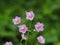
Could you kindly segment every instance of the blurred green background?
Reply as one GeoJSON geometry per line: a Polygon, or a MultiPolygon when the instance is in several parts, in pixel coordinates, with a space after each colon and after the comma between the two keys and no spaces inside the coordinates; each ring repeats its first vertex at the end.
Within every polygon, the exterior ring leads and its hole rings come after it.
{"type": "MultiPolygon", "coordinates": [[[[30,38],[27,40],[27,45],[60,45],[60,0],[0,0],[0,45],[2,45],[7,41],[12,41],[14,45],[21,45],[19,41],[21,40],[21,35],[18,30],[18,27],[17,26],[13,24],[12,19],[16,16],[20,16],[22,19],[22,24],[24,24],[24,23],[28,26],[30,30],[33,30],[34,29],[34,25],[38,22],[40,22],[44,23],[45,26],[43,27],[45,28],[43,32],[36,33],[38,32],[28,33],[30,34],[26,37],[30,38]],[[33,21],[28,21],[26,20],[26,16],[25,12],[28,11],[34,11],[35,15],[35,17],[33,21]],[[37,43],[39,42],[36,40],[37,36],[38,36],[41,35],[46,39],[46,43],[44,44],[37,43]]],[[[22,45],[25,45],[26,41],[23,40],[22,43],[22,45]]]]}

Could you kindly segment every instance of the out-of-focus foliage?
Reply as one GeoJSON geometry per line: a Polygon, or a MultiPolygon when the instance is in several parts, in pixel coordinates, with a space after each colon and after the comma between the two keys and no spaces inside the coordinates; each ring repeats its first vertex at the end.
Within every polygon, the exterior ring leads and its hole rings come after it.
{"type": "MultiPolygon", "coordinates": [[[[7,41],[12,41],[14,45],[20,45],[20,42],[19,41],[21,40],[21,36],[19,35],[21,35],[18,31],[18,27],[12,23],[12,19],[16,16],[20,16],[22,19],[21,23],[22,22],[23,25],[25,23],[29,28],[29,30],[33,30],[34,28],[34,24],[35,26],[36,22],[40,22],[44,23],[45,26],[43,27],[45,28],[43,32],[35,33],[37,32],[29,33],[30,34],[26,36],[28,36],[27,45],[43,45],[39,43],[38,43],[37,39],[36,41],[37,36],[41,35],[45,37],[46,39],[46,43],[44,45],[60,45],[60,0],[0,0],[0,45],[4,45],[2,44],[5,43],[7,41]],[[27,21],[26,18],[26,13],[25,15],[26,11],[32,11],[30,10],[34,11],[35,15],[35,17],[33,21],[27,21]]],[[[24,44],[22,45],[25,45],[25,41],[21,42],[24,44]]]]}

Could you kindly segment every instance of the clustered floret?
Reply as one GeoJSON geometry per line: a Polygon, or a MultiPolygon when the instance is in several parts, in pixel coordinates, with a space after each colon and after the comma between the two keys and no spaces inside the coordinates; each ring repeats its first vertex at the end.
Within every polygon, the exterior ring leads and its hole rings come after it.
{"type": "MultiPolygon", "coordinates": [[[[28,30],[28,27],[24,24],[20,25],[18,27],[20,33],[22,33],[21,36],[23,40],[27,40],[27,36],[26,38],[25,34],[28,30]]],[[[39,32],[44,30],[44,24],[39,22],[38,22],[34,25],[36,32],[39,32]]],[[[31,12],[26,12],[26,19],[32,21],[33,20],[35,15],[33,11],[29,11],[31,12]]],[[[12,19],[13,23],[16,25],[20,23],[21,23],[21,17],[16,16],[15,19],[12,19]]],[[[43,38],[43,35],[42,37],[41,35],[37,37],[38,42],[42,43],[43,45],[45,42],[45,38],[43,38]]],[[[13,45],[12,42],[7,42],[3,45],[13,45]]]]}

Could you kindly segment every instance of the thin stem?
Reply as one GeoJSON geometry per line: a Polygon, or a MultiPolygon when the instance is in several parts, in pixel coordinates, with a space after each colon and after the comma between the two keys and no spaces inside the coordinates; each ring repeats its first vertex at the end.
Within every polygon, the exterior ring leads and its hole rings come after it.
{"type": "Polygon", "coordinates": [[[22,41],[23,39],[20,40],[20,45],[22,45],[22,41]]]}
{"type": "MultiPolygon", "coordinates": [[[[31,32],[30,30],[29,30],[27,34],[28,36],[30,31],[31,32]]],[[[27,45],[27,42],[28,38],[25,43],[25,45],[27,45]]]]}
{"type": "Polygon", "coordinates": [[[36,31],[35,29],[34,29],[33,31],[29,30],[27,31],[32,33],[36,31]]]}
{"type": "Polygon", "coordinates": [[[21,43],[23,39],[21,39],[20,41],[21,43]]]}
{"type": "Polygon", "coordinates": [[[26,39],[25,45],[27,45],[27,41],[26,39]]]}

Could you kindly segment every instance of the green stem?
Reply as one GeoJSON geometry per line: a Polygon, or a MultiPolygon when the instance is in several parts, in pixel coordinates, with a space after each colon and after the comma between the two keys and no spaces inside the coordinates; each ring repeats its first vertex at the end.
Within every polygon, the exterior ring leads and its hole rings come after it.
{"type": "Polygon", "coordinates": [[[27,45],[27,41],[26,39],[25,45],[27,45]]]}
{"type": "MultiPolygon", "coordinates": [[[[28,37],[29,33],[30,32],[32,31],[29,30],[27,34],[28,37]]],[[[25,43],[25,45],[27,45],[27,42],[28,38],[25,43]]]]}
{"type": "Polygon", "coordinates": [[[23,39],[20,40],[20,45],[22,45],[22,41],[23,39]]]}
{"type": "Polygon", "coordinates": [[[33,31],[29,30],[27,31],[32,33],[36,31],[35,29],[34,29],[33,31]]]}
{"type": "Polygon", "coordinates": [[[21,43],[23,39],[21,39],[20,41],[21,43]]]}

